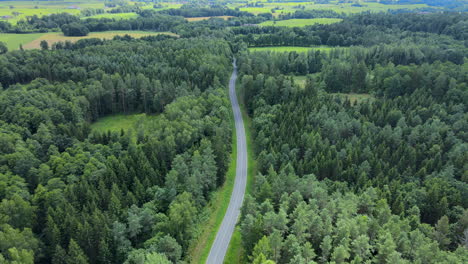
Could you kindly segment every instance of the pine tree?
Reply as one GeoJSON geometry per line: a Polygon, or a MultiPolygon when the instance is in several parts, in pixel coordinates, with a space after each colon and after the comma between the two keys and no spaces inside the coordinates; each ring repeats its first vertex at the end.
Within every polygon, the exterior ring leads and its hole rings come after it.
{"type": "Polygon", "coordinates": [[[69,264],[88,264],[88,261],[86,256],[83,251],[77,243],[72,239],[71,239],[69,243],[68,250],[67,259],[66,263],[69,264]]]}

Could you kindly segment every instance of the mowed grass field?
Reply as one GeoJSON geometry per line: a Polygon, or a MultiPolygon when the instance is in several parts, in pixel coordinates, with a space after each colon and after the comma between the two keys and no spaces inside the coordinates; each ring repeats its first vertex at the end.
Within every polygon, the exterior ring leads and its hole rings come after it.
{"type": "MultiPolygon", "coordinates": [[[[89,36],[75,37],[71,37],[65,36],[61,33],[45,33],[23,45],[23,49],[31,49],[40,48],[40,42],[44,40],[48,42],[50,47],[54,43],[62,41],[62,42],[66,41],[75,42],[81,39],[95,38],[106,39],[111,39],[115,36],[120,35],[118,36],[130,35],[131,37],[138,38],[145,36],[151,36],[163,34],[171,35],[176,36],[176,34],[169,32],[160,32],[138,31],[106,31],[104,32],[92,32],[87,35],[89,36]]],[[[13,35],[10,40],[7,41],[7,45],[11,42],[15,43],[19,42],[14,38],[21,34],[10,34],[13,35]]],[[[19,45],[13,49],[18,49],[19,45]]],[[[34,33],[30,35],[35,35],[34,33]]]]}
{"type": "Polygon", "coordinates": [[[327,46],[304,47],[291,46],[278,46],[274,47],[252,47],[248,49],[252,52],[293,52],[291,51],[300,52],[307,52],[313,50],[318,50],[322,52],[329,52],[333,49],[348,49],[346,48],[339,48],[327,46]]]}
{"type": "Polygon", "coordinates": [[[262,26],[277,26],[296,27],[302,27],[310,25],[319,24],[330,24],[337,23],[342,21],[342,19],[332,18],[315,18],[313,19],[291,19],[287,20],[271,21],[266,21],[260,24],[262,26]]]}
{"type": "Polygon", "coordinates": [[[207,20],[211,18],[221,18],[225,20],[227,20],[232,17],[234,16],[212,16],[210,17],[193,17],[185,18],[186,20],[190,22],[194,22],[198,21],[207,20]]]}

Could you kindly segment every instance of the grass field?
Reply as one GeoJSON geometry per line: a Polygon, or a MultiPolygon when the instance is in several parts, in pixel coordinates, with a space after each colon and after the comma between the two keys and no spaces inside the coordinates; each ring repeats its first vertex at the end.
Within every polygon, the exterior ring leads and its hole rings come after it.
{"type": "Polygon", "coordinates": [[[331,93],[331,95],[337,96],[341,98],[348,99],[352,104],[356,103],[360,104],[359,103],[369,100],[370,101],[372,101],[376,98],[372,95],[368,94],[362,94],[348,93],[350,94],[342,93],[331,93]]]}
{"type": "Polygon", "coordinates": [[[198,21],[207,20],[211,18],[221,18],[225,20],[227,20],[232,17],[234,16],[213,16],[211,17],[193,17],[185,18],[186,20],[190,22],[194,22],[198,21]]]}
{"type": "MultiPolygon", "coordinates": [[[[139,38],[145,36],[149,36],[163,34],[173,35],[176,36],[176,34],[168,32],[160,32],[138,31],[107,31],[103,32],[91,32],[88,36],[76,37],[69,37],[65,36],[61,33],[46,33],[41,35],[28,43],[23,45],[24,49],[29,49],[40,48],[40,43],[43,39],[49,43],[49,46],[56,42],[65,41],[75,42],[81,39],[94,38],[107,39],[111,39],[117,35],[123,36],[124,35],[129,35],[135,38],[139,38]]],[[[7,43],[12,41],[16,43],[15,36],[12,36],[10,40],[7,41],[7,43]]],[[[11,34],[14,35],[21,35],[19,34],[11,34]]]]}
{"type": "Polygon", "coordinates": [[[248,49],[252,52],[268,51],[273,52],[293,52],[291,51],[300,52],[307,52],[313,50],[318,50],[322,52],[329,52],[333,49],[347,49],[345,48],[338,48],[327,46],[306,47],[288,46],[278,46],[274,47],[252,47],[248,49]]]}
{"type": "MultiPolygon", "coordinates": [[[[347,14],[365,12],[369,11],[372,12],[387,12],[388,10],[407,9],[413,9],[427,7],[429,7],[425,4],[399,5],[388,5],[371,2],[363,2],[361,6],[352,6],[352,3],[344,3],[322,4],[316,4],[312,1],[308,2],[300,2],[278,3],[269,3],[265,1],[258,1],[263,3],[263,7],[246,7],[242,4],[230,4],[231,8],[239,7],[241,11],[249,12],[254,14],[265,13],[272,13],[271,9],[276,9],[273,14],[276,17],[281,14],[293,13],[298,10],[302,10],[302,6],[306,10],[332,10],[339,13],[345,13],[347,14]]],[[[253,2],[258,2],[256,1],[250,1],[253,2]]]]}
{"type": "Polygon", "coordinates": [[[337,23],[342,21],[342,19],[330,18],[316,18],[314,19],[291,19],[287,20],[271,21],[266,21],[260,24],[262,26],[278,26],[297,27],[302,27],[310,25],[319,24],[330,24],[337,23]]]}
{"type": "Polygon", "coordinates": [[[305,88],[306,83],[307,79],[307,76],[303,75],[301,76],[294,76],[293,78],[295,83],[299,85],[301,88],[305,88]]]}
{"type": "Polygon", "coordinates": [[[137,18],[139,15],[135,13],[103,13],[105,14],[100,14],[92,16],[85,17],[81,17],[81,19],[95,18],[97,19],[102,18],[127,19],[137,18]]]}
{"type": "MultiPolygon", "coordinates": [[[[175,9],[182,7],[181,6],[184,4],[177,3],[173,2],[175,3],[159,3],[164,7],[160,8],[155,9],[158,10],[175,9]]],[[[154,9],[153,4],[151,3],[147,4],[149,5],[142,6],[142,9],[154,9]]],[[[141,1],[140,3],[142,3],[141,1]]]]}
{"type": "Polygon", "coordinates": [[[0,19],[0,21],[7,21],[13,24],[17,23],[21,19],[23,19],[29,16],[37,15],[38,17],[46,15],[65,12],[67,13],[79,15],[80,9],[89,8],[104,8],[104,1],[99,1],[70,0],[69,2],[57,1],[0,1],[0,17],[7,16],[11,16],[11,18],[4,19],[0,19]],[[15,16],[13,12],[19,13],[15,16]]]}
{"type": "Polygon", "coordinates": [[[122,114],[112,115],[101,118],[97,121],[91,124],[91,130],[94,131],[103,133],[108,131],[115,132],[119,132],[123,129],[124,131],[133,133],[134,136],[136,136],[136,132],[139,127],[144,126],[148,123],[158,117],[156,116],[147,115],[143,113],[144,114],[126,114],[128,115],[122,114]]]}
{"type": "Polygon", "coordinates": [[[0,33],[0,41],[5,43],[7,46],[9,51],[19,49],[19,46],[27,44],[37,39],[46,34],[46,33],[21,34],[0,33]]]}

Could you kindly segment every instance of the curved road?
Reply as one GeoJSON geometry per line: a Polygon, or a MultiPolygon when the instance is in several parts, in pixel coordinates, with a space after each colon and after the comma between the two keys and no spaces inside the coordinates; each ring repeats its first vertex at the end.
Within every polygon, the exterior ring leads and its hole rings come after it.
{"type": "Polygon", "coordinates": [[[236,94],[235,86],[237,77],[237,72],[236,59],[234,59],[233,64],[234,68],[229,85],[229,95],[234,115],[237,143],[237,151],[236,176],[233,191],[231,195],[231,199],[225,215],[212,246],[206,262],[208,264],[222,264],[236,224],[239,216],[246,188],[247,174],[247,155],[246,140],[243,120],[236,94]]]}

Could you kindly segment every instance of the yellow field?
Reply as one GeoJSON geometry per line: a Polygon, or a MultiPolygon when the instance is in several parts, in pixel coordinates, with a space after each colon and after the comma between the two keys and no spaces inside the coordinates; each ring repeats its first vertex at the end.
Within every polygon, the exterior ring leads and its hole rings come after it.
{"type": "Polygon", "coordinates": [[[232,17],[234,16],[213,16],[211,17],[193,17],[185,18],[187,21],[192,22],[198,21],[207,20],[211,18],[221,18],[225,20],[227,20],[232,17]]]}
{"type": "Polygon", "coordinates": [[[139,38],[145,36],[149,36],[163,34],[173,35],[176,36],[176,34],[169,32],[158,32],[136,31],[107,31],[105,32],[95,32],[91,33],[87,36],[77,37],[69,37],[65,36],[61,33],[47,33],[27,44],[23,45],[24,49],[31,49],[40,48],[40,42],[44,40],[48,42],[50,47],[54,43],[62,41],[66,41],[75,42],[81,39],[97,38],[104,39],[111,39],[115,36],[120,35],[118,36],[129,35],[135,38],[139,38]]]}

